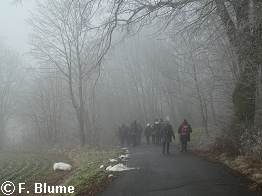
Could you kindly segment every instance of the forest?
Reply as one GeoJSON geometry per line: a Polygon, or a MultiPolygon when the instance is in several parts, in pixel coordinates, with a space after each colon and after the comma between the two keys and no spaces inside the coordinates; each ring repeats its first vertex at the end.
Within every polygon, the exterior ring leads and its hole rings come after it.
{"type": "Polygon", "coordinates": [[[85,0],[69,1],[50,0],[38,2],[28,22],[32,28],[30,36],[31,54],[34,58],[34,63],[27,64],[18,53],[9,48],[2,42],[1,47],[1,146],[11,145],[59,146],[93,144],[115,144],[115,134],[120,124],[137,120],[144,125],[158,117],[169,118],[176,127],[186,117],[196,128],[203,129],[200,143],[217,144],[238,152],[254,151],[261,146],[260,126],[261,118],[260,109],[261,103],[260,88],[261,76],[260,72],[261,40],[260,2],[256,1],[202,1],[159,1],[155,2],[133,1],[89,1],[85,0]]]}
{"type": "MultiPolygon", "coordinates": [[[[257,0],[54,0],[39,0],[33,2],[34,7],[26,21],[30,28],[27,58],[19,52],[19,48],[10,47],[0,36],[0,151],[23,149],[58,152],[78,148],[104,148],[120,145],[116,134],[122,123],[129,125],[136,120],[145,128],[146,124],[160,118],[170,121],[176,134],[179,126],[184,118],[189,121],[193,129],[192,148],[202,152],[207,151],[221,155],[228,154],[232,157],[246,157],[259,162],[262,158],[262,42],[262,2],[257,0]]],[[[26,0],[10,2],[10,6],[19,7],[26,6],[26,0]]],[[[262,183],[262,173],[259,178],[262,183]]]]}

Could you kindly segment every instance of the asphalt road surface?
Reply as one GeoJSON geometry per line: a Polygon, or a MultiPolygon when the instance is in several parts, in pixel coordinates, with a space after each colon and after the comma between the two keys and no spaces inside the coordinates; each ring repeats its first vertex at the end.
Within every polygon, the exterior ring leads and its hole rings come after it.
{"type": "Polygon", "coordinates": [[[248,191],[247,186],[247,179],[237,175],[232,171],[226,167],[218,163],[210,162],[202,158],[195,156],[190,153],[181,153],[172,146],[171,147],[171,153],[169,156],[161,155],[161,146],[143,146],[131,149],[130,150],[131,157],[128,163],[128,167],[137,167],[141,169],[121,173],[106,189],[100,196],[257,196],[262,195],[262,193],[256,193],[248,191]]]}

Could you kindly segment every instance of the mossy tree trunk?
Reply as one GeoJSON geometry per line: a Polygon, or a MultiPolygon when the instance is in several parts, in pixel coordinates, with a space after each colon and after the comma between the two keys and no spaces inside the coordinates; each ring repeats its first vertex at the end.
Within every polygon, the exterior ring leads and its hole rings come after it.
{"type": "Polygon", "coordinates": [[[226,1],[216,0],[217,11],[224,25],[230,42],[233,47],[238,58],[238,65],[241,72],[233,93],[233,98],[234,111],[235,113],[231,136],[235,144],[239,144],[240,136],[243,130],[254,127],[255,123],[257,100],[260,100],[260,94],[258,94],[258,81],[260,81],[259,74],[259,69],[262,63],[261,54],[261,4],[258,0],[234,0],[230,2],[235,14],[237,20],[233,20],[226,5],[226,1]]]}
{"type": "Polygon", "coordinates": [[[257,66],[258,68],[257,87],[257,92],[256,97],[257,95],[256,104],[255,122],[255,126],[261,129],[262,127],[262,4],[261,0],[254,0],[254,6],[253,4],[254,10],[254,21],[255,25],[254,32],[254,36],[257,38],[255,42],[254,43],[254,50],[256,51],[255,54],[254,58],[256,61],[257,66]]]}

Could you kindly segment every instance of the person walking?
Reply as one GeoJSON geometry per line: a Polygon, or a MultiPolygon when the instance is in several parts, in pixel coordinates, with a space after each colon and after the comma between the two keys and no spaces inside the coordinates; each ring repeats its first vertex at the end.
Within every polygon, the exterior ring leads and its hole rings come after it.
{"type": "Polygon", "coordinates": [[[144,134],[145,135],[147,144],[150,144],[150,137],[152,133],[152,128],[150,124],[151,123],[147,123],[144,134]]]}
{"type": "Polygon", "coordinates": [[[158,119],[155,119],[155,120],[152,126],[152,143],[155,144],[156,144],[156,138],[157,132],[159,125],[158,119]]]}
{"type": "Polygon", "coordinates": [[[131,134],[131,138],[133,147],[137,146],[138,142],[137,140],[138,136],[137,137],[139,130],[139,129],[136,119],[131,125],[130,127],[131,131],[130,129],[131,134]]]}
{"type": "Polygon", "coordinates": [[[128,144],[128,127],[124,124],[122,124],[121,127],[118,128],[118,136],[120,143],[121,146],[123,147],[128,144]]]}
{"type": "Polygon", "coordinates": [[[181,148],[181,152],[187,152],[187,144],[190,139],[190,133],[192,132],[192,128],[191,127],[185,118],[184,120],[180,126],[179,125],[178,133],[180,134],[181,148]]]}
{"type": "Polygon", "coordinates": [[[165,121],[164,123],[163,121],[161,132],[162,148],[163,146],[162,151],[162,153],[165,154],[169,154],[170,144],[171,141],[172,143],[172,136],[175,141],[175,134],[174,134],[172,126],[169,121],[165,121]]]}
{"type": "Polygon", "coordinates": [[[133,137],[132,130],[130,126],[128,126],[126,127],[127,131],[127,146],[132,146],[133,142],[133,138],[131,137],[133,137]]]}
{"type": "Polygon", "coordinates": [[[159,137],[160,139],[161,132],[161,128],[160,121],[157,119],[155,119],[153,127],[153,131],[152,135],[153,143],[156,144],[160,144],[159,141],[160,143],[159,137]]]}
{"type": "Polygon", "coordinates": [[[140,123],[137,123],[137,132],[136,137],[137,145],[141,145],[142,134],[143,130],[142,125],[141,127],[140,123]]]}
{"type": "Polygon", "coordinates": [[[164,120],[161,118],[160,117],[159,123],[156,129],[157,129],[156,134],[156,143],[160,145],[161,143],[161,139],[162,135],[161,131],[164,126],[164,120]]]}

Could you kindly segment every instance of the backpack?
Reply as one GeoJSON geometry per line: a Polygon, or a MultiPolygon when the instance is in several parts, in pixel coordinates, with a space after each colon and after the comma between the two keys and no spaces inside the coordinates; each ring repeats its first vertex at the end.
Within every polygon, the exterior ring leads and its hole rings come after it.
{"type": "Polygon", "coordinates": [[[184,135],[188,135],[188,131],[189,129],[188,125],[183,125],[181,131],[181,135],[186,136],[184,135]]]}

